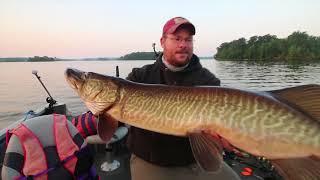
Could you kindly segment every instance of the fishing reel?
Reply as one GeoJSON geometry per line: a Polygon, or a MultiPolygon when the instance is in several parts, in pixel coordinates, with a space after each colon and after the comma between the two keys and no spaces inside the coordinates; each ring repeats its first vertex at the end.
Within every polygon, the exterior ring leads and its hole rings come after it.
{"type": "Polygon", "coordinates": [[[52,108],[54,104],[55,104],[58,102],[51,97],[47,97],[46,100],[47,103],[49,103],[49,108],[52,108]]]}

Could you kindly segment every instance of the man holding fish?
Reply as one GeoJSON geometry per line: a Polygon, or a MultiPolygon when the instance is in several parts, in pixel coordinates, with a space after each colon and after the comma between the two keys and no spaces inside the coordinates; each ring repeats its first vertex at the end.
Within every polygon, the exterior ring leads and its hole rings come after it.
{"type": "MultiPolygon", "coordinates": [[[[159,133],[132,126],[130,127],[127,145],[132,153],[131,162],[131,175],[133,180],[147,180],[151,179],[158,180],[182,179],[186,180],[227,179],[240,179],[237,175],[227,164],[223,162],[222,167],[219,172],[211,173],[205,173],[197,166],[188,138],[159,133]]],[[[213,74],[201,65],[199,59],[193,52],[193,37],[195,34],[195,28],[193,24],[183,17],[174,17],[166,22],[163,28],[163,32],[160,41],[164,52],[159,56],[154,64],[146,65],[141,68],[134,68],[127,78],[128,80],[140,83],[153,84],[162,84],[178,86],[190,86],[203,85],[220,86],[220,80],[213,74]]],[[[100,126],[100,136],[104,136],[103,133],[114,132],[110,129],[113,125],[100,126]]]]}
{"type": "Polygon", "coordinates": [[[92,113],[99,116],[98,133],[102,140],[110,140],[119,122],[131,125],[128,141],[128,145],[133,154],[131,165],[132,176],[133,180],[148,179],[240,179],[224,162],[222,157],[223,148],[236,152],[242,151],[269,159],[276,169],[284,179],[309,180],[320,179],[320,85],[310,84],[266,92],[255,92],[225,87],[205,86],[200,85],[219,85],[220,81],[207,70],[201,67],[199,60],[193,53],[193,36],[195,32],[194,26],[187,20],[179,16],[168,21],[164,26],[161,41],[163,52],[154,64],[135,69],[128,76],[129,81],[92,72],[84,72],[73,69],[67,69],[65,75],[69,84],[78,94],[92,113]]]}
{"type": "MultiPolygon", "coordinates": [[[[151,179],[197,179],[201,180],[210,179],[235,179],[236,175],[232,171],[226,164],[223,169],[219,174],[207,174],[201,173],[195,164],[195,162],[188,138],[162,134],[155,132],[142,129],[132,126],[129,131],[128,146],[133,154],[131,160],[131,169],[132,179],[136,180],[151,179]]],[[[159,56],[154,64],[148,65],[141,68],[136,68],[128,75],[127,79],[135,82],[151,84],[162,84],[180,86],[209,85],[219,86],[221,81],[206,69],[202,67],[197,56],[193,54],[193,37],[196,31],[194,25],[186,19],[181,17],[174,17],[166,22],[163,28],[163,32],[160,41],[164,52],[159,56]]]]}

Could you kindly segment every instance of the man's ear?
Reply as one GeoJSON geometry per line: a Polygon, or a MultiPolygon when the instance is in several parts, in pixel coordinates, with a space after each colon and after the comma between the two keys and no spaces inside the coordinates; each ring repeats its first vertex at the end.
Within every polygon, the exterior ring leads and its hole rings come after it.
{"type": "Polygon", "coordinates": [[[164,47],[165,40],[166,40],[164,36],[163,35],[160,39],[160,43],[162,48],[164,48],[163,45],[164,47]]]}

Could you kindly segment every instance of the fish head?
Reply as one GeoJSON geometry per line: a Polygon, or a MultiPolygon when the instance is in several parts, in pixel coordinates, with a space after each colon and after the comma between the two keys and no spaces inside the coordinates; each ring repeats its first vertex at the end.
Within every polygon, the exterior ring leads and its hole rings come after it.
{"type": "Polygon", "coordinates": [[[118,85],[116,82],[114,77],[104,75],[92,72],[86,72],[75,69],[68,68],[65,73],[66,80],[72,89],[76,91],[87,107],[94,115],[99,115],[106,111],[116,102],[118,94],[118,85]]]}

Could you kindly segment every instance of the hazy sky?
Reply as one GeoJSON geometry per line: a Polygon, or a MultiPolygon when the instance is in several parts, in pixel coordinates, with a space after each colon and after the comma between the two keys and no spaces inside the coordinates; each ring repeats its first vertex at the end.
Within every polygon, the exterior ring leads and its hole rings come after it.
{"type": "Polygon", "coordinates": [[[157,49],[161,50],[159,41],[163,26],[168,19],[177,16],[183,16],[190,20],[196,27],[195,44],[195,53],[201,56],[212,56],[220,44],[243,37],[247,39],[255,35],[273,34],[280,38],[286,37],[295,31],[306,31],[309,35],[320,36],[320,0],[182,0],[126,0],[18,0],[0,0],[0,57],[9,57],[50,56],[64,58],[97,57],[117,57],[135,51],[152,51],[152,42],[157,43],[157,49]]]}

